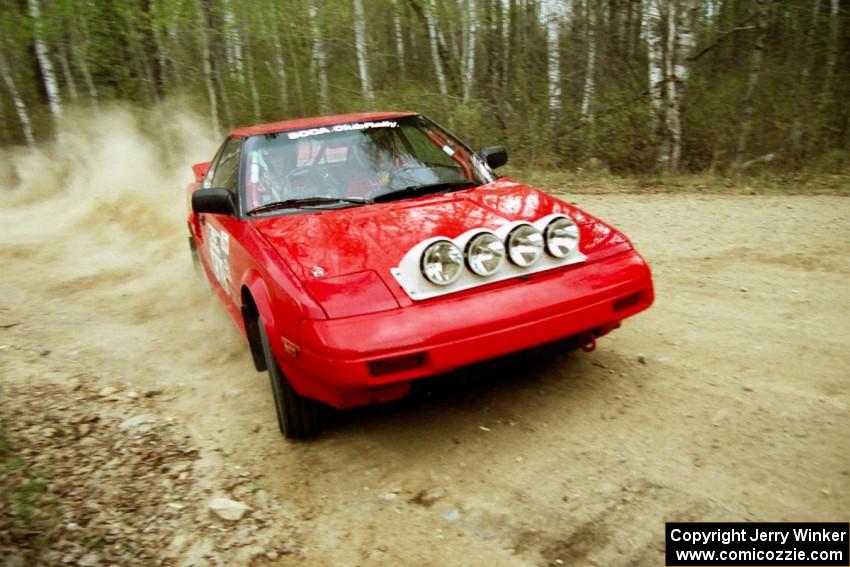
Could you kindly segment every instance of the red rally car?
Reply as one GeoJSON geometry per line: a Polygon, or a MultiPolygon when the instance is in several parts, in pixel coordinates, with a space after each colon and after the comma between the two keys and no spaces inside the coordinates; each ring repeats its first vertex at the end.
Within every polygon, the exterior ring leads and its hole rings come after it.
{"type": "Polygon", "coordinates": [[[488,147],[476,153],[432,121],[416,112],[340,115],[287,121],[233,130],[211,162],[193,165],[195,180],[189,187],[191,209],[188,219],[191,248],[212,286],[247,341],[257,370],[269,372],[281,433],[297,439],[317,433],[322,405],[344,408],[397,399],[408,394],[413,380],[571,336],[587,349],[626,318],[651,306],[654,296],[649,268],[623,234],[596,218],[552,196],[493,172],[508,160],[504,147],[488,147]]]}

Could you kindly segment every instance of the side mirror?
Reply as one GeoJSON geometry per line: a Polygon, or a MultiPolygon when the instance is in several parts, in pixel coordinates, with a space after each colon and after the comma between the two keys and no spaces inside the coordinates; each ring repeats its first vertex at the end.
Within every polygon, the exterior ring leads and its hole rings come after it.
{"type": "Polygon", "coordinates": [[[202,182],[208,171],[212,162],[203,162],[192,165],[192,170],[195,176],[195,181],[199,183],[202,182]]]}
{"type": "Polygon", "coordinates": [[[491,147],[487,147],[480,150],[479,154],[484,160],[490,168],[495,169],[506,164],[508,160],[507,151],[503,146],[493,146],[491,147]]]}
{"type": "Polygon", "coordinates": [[[192,193],[191,203],[192,209],[195,213],[209,213],[227,215],[231,216],[235,215],[236,209],[231,193],[227,190],[223,188],[204,188],[199,189],[192,193]]]}

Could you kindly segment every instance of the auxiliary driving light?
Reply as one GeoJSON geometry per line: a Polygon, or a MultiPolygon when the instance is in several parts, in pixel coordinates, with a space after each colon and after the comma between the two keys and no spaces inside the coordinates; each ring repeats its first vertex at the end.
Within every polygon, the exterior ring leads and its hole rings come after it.
{"type": "Polygon", "coordinates": [[[499,270],[504,264],[506,253],[504,243],[494,234],[487,231],[476,236],[470,240],[466,248],[467,264],[470,270],[474,273],[480,276],[490,276],[499,270]]]}
{"type": "Polygon", "coordinates": [[[518,266],[523,267],[528,267],[535,263],[542,255],[544,248],[544,239],[543,235],[537,228],[530,224],[521,224],[515,228],[508,234],[507,241],[507,248],[509,257],[512,262],[518,266]]]}
{"type": "Polygon", "coordinates": [[[551,255],[557,258],[565,258],[575,250],[578,244],[579,238],[579,230],[575,222],[570,217],[558,217],[551,221],[547,226],[545,230],[545,239],[547,252],[551,255]]]}
{"type": "Polygon", "coordinates": [[[433,284],[444,286],[455,282],[461,274],[463,267],[463,255],[458,246],[448,240],[438,240],[427,247],[422,254],[421,263],[421,271],[424,277],[433,284]]]}

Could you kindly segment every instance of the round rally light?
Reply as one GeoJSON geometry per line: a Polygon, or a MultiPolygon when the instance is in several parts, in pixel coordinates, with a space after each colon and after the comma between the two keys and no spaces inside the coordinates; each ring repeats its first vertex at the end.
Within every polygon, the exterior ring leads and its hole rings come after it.
{"type": "Polygon", "coordinates": [[[535,226],[528,224],[522,224],[511,231],[507,238],[507,249],[510,260],[515,264],[521,267],[527,267],[532,265],[541,257],[544,247],[544,238],[541,232],[535,226]]]}
{"type": "Polygon", "coordinates": [[[497,272],[504,264],[506,253],[504,244],[494,233],[486,232],[473,237],[469,242],[467,246],[467,265],[472,272],[480,276],[489,276],[497,272]]]}
{"type": "Polygon", "coordinates": [[[461,274],[463,267],[463,255],[461,251],[455,244],[448,240],[440,240],[431,244],[424,250],[421,261],[421,270],[424,277],[433,284],[444,286],[453,283],[461,274]]]}
{"type": "Polygon", "coordinates": [[[565,258],[576,249],[579,239],[579,230],[575,222],[570,217],[557,217],[546,226],[545,233],[546,248],[549,254],[557,258],[565,258]]]}

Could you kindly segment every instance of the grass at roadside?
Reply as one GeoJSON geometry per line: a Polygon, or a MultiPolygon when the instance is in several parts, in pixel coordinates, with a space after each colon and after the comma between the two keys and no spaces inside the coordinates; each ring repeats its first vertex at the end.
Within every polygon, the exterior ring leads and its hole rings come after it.
{"type": "Polygon", "coordinates": [[[57,522],[51,511],[52,507],[42,502],[47,488],[47,482],[37,474],[15,450],[3,423],[0,423],[0,535],[0,550],[7,548],[16,548],[28,540],[31,545],[43,545],[48,542],[52,531],[51,526],[57,522]]]}
{"type": "Polygon", "coordinates": [[[837,195],[850,196],[850,174],[768,173],[751,176],[728,177],[709,174],[694,174],[669,177],[655,176],[622,176],[602,171],[533,169],[508,166],[498,171],[504,175],[555,194],[608,194],[612,193],[641,194],[674,193],[746,195],[837,195]]]}

